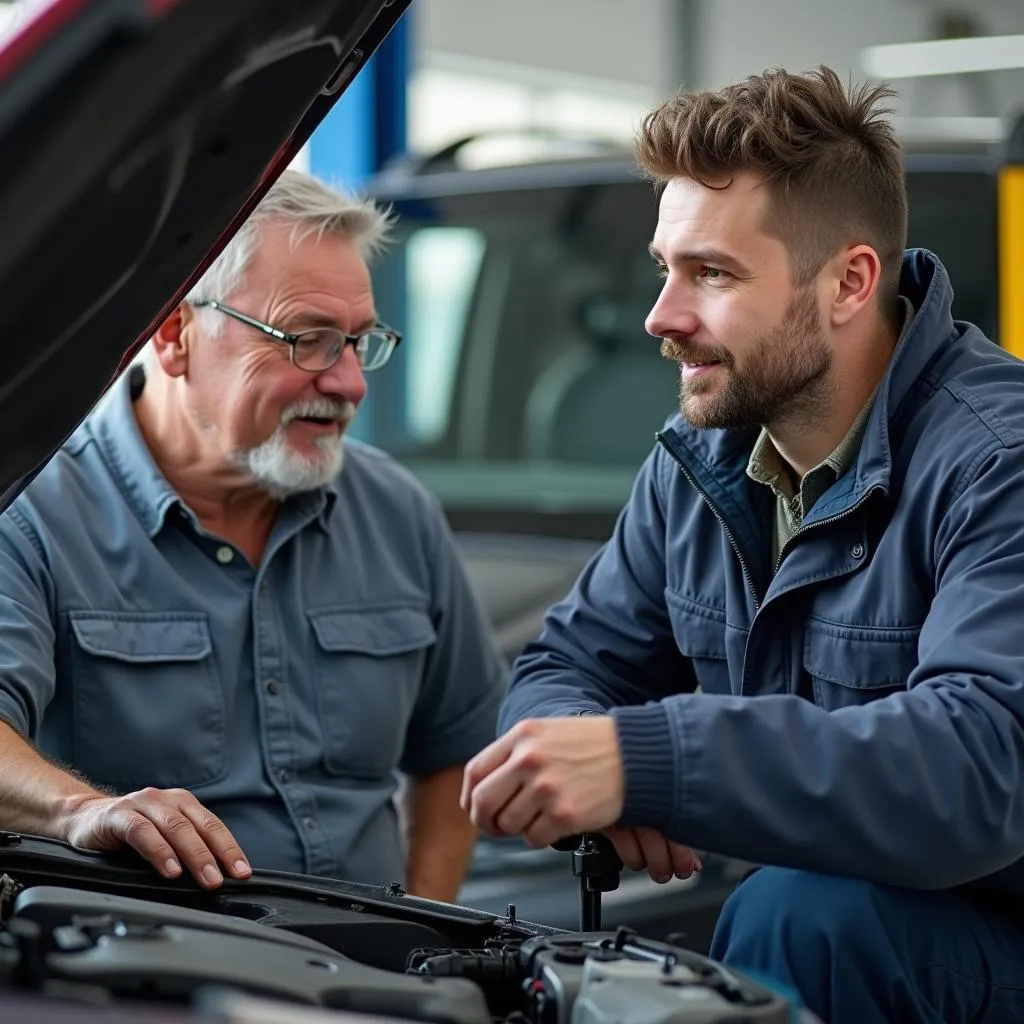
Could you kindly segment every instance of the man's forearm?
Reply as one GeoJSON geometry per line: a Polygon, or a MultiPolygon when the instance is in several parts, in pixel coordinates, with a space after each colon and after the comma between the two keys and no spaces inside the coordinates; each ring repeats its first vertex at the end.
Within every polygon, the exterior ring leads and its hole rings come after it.
{"type": "Polygon", "coordinates": [[[0,828],[64,839],[64,828],[70,812],[84,800],[105,795],[87,783],[48,761],[5,722],[0,722],[0,828]]]}
{"type": "Polygon", "coordinates": [[[428,776],[409,779],[404,797],[407,852],[407,890],[414,895],[451,902],[455,901],[468,866],[477,832],[458,804],[464,765],[455,765],[428,776]]]}

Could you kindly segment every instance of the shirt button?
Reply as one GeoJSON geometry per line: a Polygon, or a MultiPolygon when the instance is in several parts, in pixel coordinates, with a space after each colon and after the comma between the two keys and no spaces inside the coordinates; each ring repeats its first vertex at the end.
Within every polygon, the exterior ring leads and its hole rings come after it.
{"type": "Polygon", "coordinates": [[[865,549],[863,545],[859,543],[854,543],[850,548],[850,554],[855,559],[859,559],[863,557],[865,552],[865,549]]]}
{"type": "Polygon", "coordinates": [[[304,827],[308,830],[314,830],[316,827],[316,820],[310,817],[308,817],[303,820],[304,827]]]}
{"type": "Polygon", "coordinates": [[[278,774],[279,781],[283,784],[288,783],[290,776],[289,772],[285,769],[281,769],[278,774]]]}
{"type": "Polygon", "coordinates": [[[225,545],[218,548],[216,554],[217,561],[225,565],[230,563],[234,557],[234,552],[231,547],[225,545]]]}
{"type": "Polygon", "coordinates": [[[279,694],[281,689],[280,683],[275,679],[271,679],[266,682],[266,690],[270,695],[275,696],[279,694]]]}

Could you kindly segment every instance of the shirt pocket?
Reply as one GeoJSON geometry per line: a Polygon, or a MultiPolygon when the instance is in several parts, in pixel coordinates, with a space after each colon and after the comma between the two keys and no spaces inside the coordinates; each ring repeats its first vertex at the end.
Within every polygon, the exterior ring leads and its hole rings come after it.
{"type": "Polygon", "coordinates": [[[862,705],[908,688],[910,677],[918,663],[918,645],[920,627],[899,627],[877,628],[849,627],[837,624],[813,623],[805,633],[803,664],[812,684],[815,703],[826,710],[835,710],[842,707],[862,705]]]}
{"type": "Polygon", "coordinates": [[[93,783],[125,792],[151,786],[162,788],[195,788],[223,777],[227,765],[224,693],[215,668],[206,614],[186,612],[133,613],[73,612],[69,614],[74,695],[74,765],[93,783]]]}
{"type": "Polygon", "coordinates": [[[429,653],[438,638],[425,606],[391,606],[317,609],[307,612],[313,634],[313,660],[316,676],[316,692],[324,744],[324,765],[329,774],[378,778],[394,769],[402,757],[407,729],[420,689],[429,653]]]}
{"type": "Polygon", "coordinates": [[[731,689],[726,640],[726,624],[723,612],[719,618],[719,613],[671,591],[665,591],[675,642],[680,652],[691,662],[701,693],[728,694],[731,689]]]}

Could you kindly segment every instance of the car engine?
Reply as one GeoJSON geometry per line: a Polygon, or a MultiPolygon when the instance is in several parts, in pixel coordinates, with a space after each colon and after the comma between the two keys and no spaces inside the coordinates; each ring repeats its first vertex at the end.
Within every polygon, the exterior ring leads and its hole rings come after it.
{"type": "MultiPolygon", "coordinates": [[[[647,940],[628,929],[565,932],[517,919],[513,906],[503,918],[407,895],[398,884],[379,887],[266,871],[209,893],[184,880],[164,881],[138,860],[85,853],[51,840],[0,832],[0,1012],[27,998],[33,1006],[109,1013],[89,1020],[146,1020],[137,1009],[156,1006],[208,1020],[301,1020],[300,1016],[260,1016],[255,1005],[318,1009],[324,1021],[354,1014],[442,1024],[671,1024],[738,1024],[749,1021],[782,1024],[795,1020],[793,1004],[783,995],[678,945],[647,940]],[[133,1017],[113,1016],[132,1007],[133,1017]],[[243,1014],[237,999],[249,1000],[243,1014]]],[[[573,872],[580,880],[582,924],[599,924],[599,895],[613,884],[607,857],[585,836],[573,850],[573,872]]],[[[45,1020],[86,1020],[75,1015],[45,1020]]]]}

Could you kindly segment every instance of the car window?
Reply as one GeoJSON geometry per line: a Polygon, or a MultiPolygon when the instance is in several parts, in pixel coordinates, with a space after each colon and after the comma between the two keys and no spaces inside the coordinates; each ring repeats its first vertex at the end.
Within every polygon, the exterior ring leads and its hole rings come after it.
{"type": "Polygon", "coordinates": [[[454,385],[465,334],[465,326],[486,246],[486,235],[476,228],[457,226],[427,226],[410,231],[404,241],[402,255],[406,285],[403,328],[414,342],[406,348],[405,407],[399,414],[400,421],[405,423],[409,447],[433,443],[443,437],[449,425],[454,385]]]}
{"type": "Polygon", "coordinates": [[[451,504],[504,507],[537,505],[608,509],[621,505],[633,475],[676,403],[676,375],[658,354],[658,343],[644,332],[643,322],[659,286],[646,246],[656,219],[656,201],[649,186],[633,178],[623,183],[456,196],[429,202],[395,203],[400,220],[396,244],[373,271],[379,309],[403,328],[406,338],[390,365],[372,380],[371,399],[357,421],[356,435],[384,446],[411,465],[451,504]]]}
{"type": "Polygon", "coordinates": [[[975,161],[949,159],[946,163],[953,166],[911,170],[907,176],[909,203],[908,237],[911,245],[930,249],[938,255],[948,271],[954,291],[953,313],[955,317],[977,324],[993,341],[999,341],[998,308],[998,239],[997,178],[994,169],[974,166],[975,161]]]}
{"type": "MultiPolygon", "coordinates": [[[[594,184],[495,189],[424,200],[389,196],[399,216],[397,242],[373,272],[379,309],[405,330],[406,338],[391,364],[372,380],[371,397],[357,422],[357,434],[388,449],[407,463],[452,508],[614,513],[624,503],[637,468],[651,449],[656,432],[676,407],[677,377],[642,326],[660,286],[646,248],[658,216],[656,198],[648,183],[624,173],[621,180],[594,184]]],[[[997,336],[996,179],[989,169],[948,160],[908,169],[910,244],[934,249],[949,267],[955,288],[954,314],[997,336]]]]}

